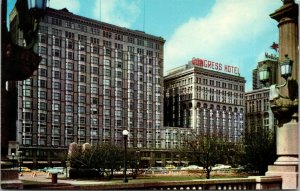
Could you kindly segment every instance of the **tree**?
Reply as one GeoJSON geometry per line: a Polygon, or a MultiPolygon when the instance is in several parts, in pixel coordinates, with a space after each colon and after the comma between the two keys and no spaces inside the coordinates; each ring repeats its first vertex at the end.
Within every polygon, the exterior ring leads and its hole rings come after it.
{"type": "Polygon", "coordinates": [[[267,170],[268,165],[272,164],[276,159],[276,141],[275,136],[273,131],[268,129],[262,129],[260,130],[248,132],[245,135],[245,149],[244,164],[246,164],[248,169],[249,170],[253,171],[257,171],[260,175],[263,175],[267,170]]]}
{"type": "Polygon", "coordinates": [[[210,178],[210,174],[214,165],[221,162],[223,158],[222,157],[224,146],[223,148],[224,143],[222,139],[222,138],[219,137],[214,135],[204,134],[198,134],[200,135],[195,135],[194,137],[187,141],[188,152],[190,157],[195,161],[197,162],[197,164],[203,167],[206,173],[206,178],[208,179],[210,178]]]}

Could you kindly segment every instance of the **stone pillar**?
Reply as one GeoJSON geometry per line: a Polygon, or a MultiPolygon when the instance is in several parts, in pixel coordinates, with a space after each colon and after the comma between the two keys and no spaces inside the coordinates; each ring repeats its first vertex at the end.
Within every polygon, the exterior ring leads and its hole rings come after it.
{"type": "MultiPolygon", "coordinates": [[[[288,85],[283,88],[280,88],[280,93],[285,96],[285,98],[281,97],[277,98],[271,100],[271,108],[275,116],[278,120],[278,123],[276,137],[276,143],[278,159],[274,163],[274,165],[270,165],[266,174],[266,176],[282,176],[282,189],[294,189],[299,188],[298,181],[298,165],[299,161],[298,156],[298,133],[299,129],[298,124],[298,50],[298,5],[294,3],[294,0],[283,0],[284,5],[269,16],[279,22],[278,26],[279,28],[279,62],[283,61],[286,54],[293,62],[292,75],[288,80],[288,85]]],[[[277,84],[280,85],[285,82],[278,71],[277,80],[277,84]]]]}

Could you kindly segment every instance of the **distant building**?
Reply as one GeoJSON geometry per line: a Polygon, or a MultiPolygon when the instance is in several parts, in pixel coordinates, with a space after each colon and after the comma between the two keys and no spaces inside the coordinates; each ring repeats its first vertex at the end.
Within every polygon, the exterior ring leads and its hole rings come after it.
{"type": "Polygon", "coordinates": [[[268,88],[264,88],[255,90],[247,92],[246,93],[245,97],[246,99],[246,131],[250,132],[254,132],[259,131],[264,129],[268,129],[274,131],[274,126],[276,122],[272,110],[271,112],[269,97],[270,89],[268,88]]]}
{"type": "MultiPolygon", "coordinates": [[[[76,15],[66,9],[58,10],[48,8],[45,16],[40,23],[38,49],[39,55],[43,57],[38,69],[30,79],[18,83],[18,108],[17,135],[20,148],[23,152],[24,160],[31,161],[36,164],[59,160],[58,153],[67,150],[69,143],[76,142],[81,145],[87,142],[94,145],[105,142],[109,142],[119,145],[123,145],[122,129],[129,130],[128,146],[136,148],[154,148],[160,143],[156,140],[156,136],[163,124],[163,59],[164,39],[139,31],[116,26],[76,15]]],[[[12,28],[18,26],[16,12],[10,18],[12,28]]],[[[23,42],[21,33],[13,29],[16,42],[23,42]]]]}
{"type": "MultiPolygon", "coordinates": [[[[239,71],[237,67],[228,66],[213,62],[201,59],[194,59],[186,65],[169,71],[169,74],[164,77],[164,124],[165,128],[170,127],[178,127],[190,129],[193,134],[205,133],[206,134],[217,134],[223,137],[225,140],[234,142],[238,141],[244,129],[245,109],[244,94],[245,81],[244,77],[239,76],[239,71]]],[[[166,148],[176,148],[176,145],[180,144],[178,141],[172,146],[168,144],[168,139],[166,139],[166,148]]]]}
{"type": "Polygon", "coordinates": [[[278,61],[274,55],[272,58],[272,59],[267,57],[268,54],[266,54],[266,59],[260,62],[258,62],[257,67],[258,68],[253,69],[252,73],[253,85],[252,83],[253,90],[260,89],[264,87],[268,87],[273,84],[276,84],[276,81],[278,69],[278,61]],[[266,85],[262,84],[259,80],[259,67],[263,66],[261,65],[266,65],[268,66],[270,71],[270,75],[269,82],[266,83],[266,85]]]}

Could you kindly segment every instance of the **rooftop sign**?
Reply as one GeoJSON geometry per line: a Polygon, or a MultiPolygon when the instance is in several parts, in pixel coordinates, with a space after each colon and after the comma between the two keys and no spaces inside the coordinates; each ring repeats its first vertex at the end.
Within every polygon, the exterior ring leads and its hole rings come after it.
{"type": "Polygon", "coordinates": [[[192,60],[192,64],[199,67],[210,69],[217,71],[233,74],[238,75],[240,74],[239,69],[238,67],[227,65],[223,65],[223,64],[211,61],[199,58],[193,58],[192,60]]]}

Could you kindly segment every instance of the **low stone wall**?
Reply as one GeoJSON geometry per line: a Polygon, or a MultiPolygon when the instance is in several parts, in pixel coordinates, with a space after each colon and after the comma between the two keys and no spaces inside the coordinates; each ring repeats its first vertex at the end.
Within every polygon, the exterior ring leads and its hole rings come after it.
{"type": "Polygon", "coordinates": [[[6,169],[1,169],[1,188],[4,189],[23,189],[23,185],[21,181],[19,179],[19,175],[18,170],[6,169]]]}

